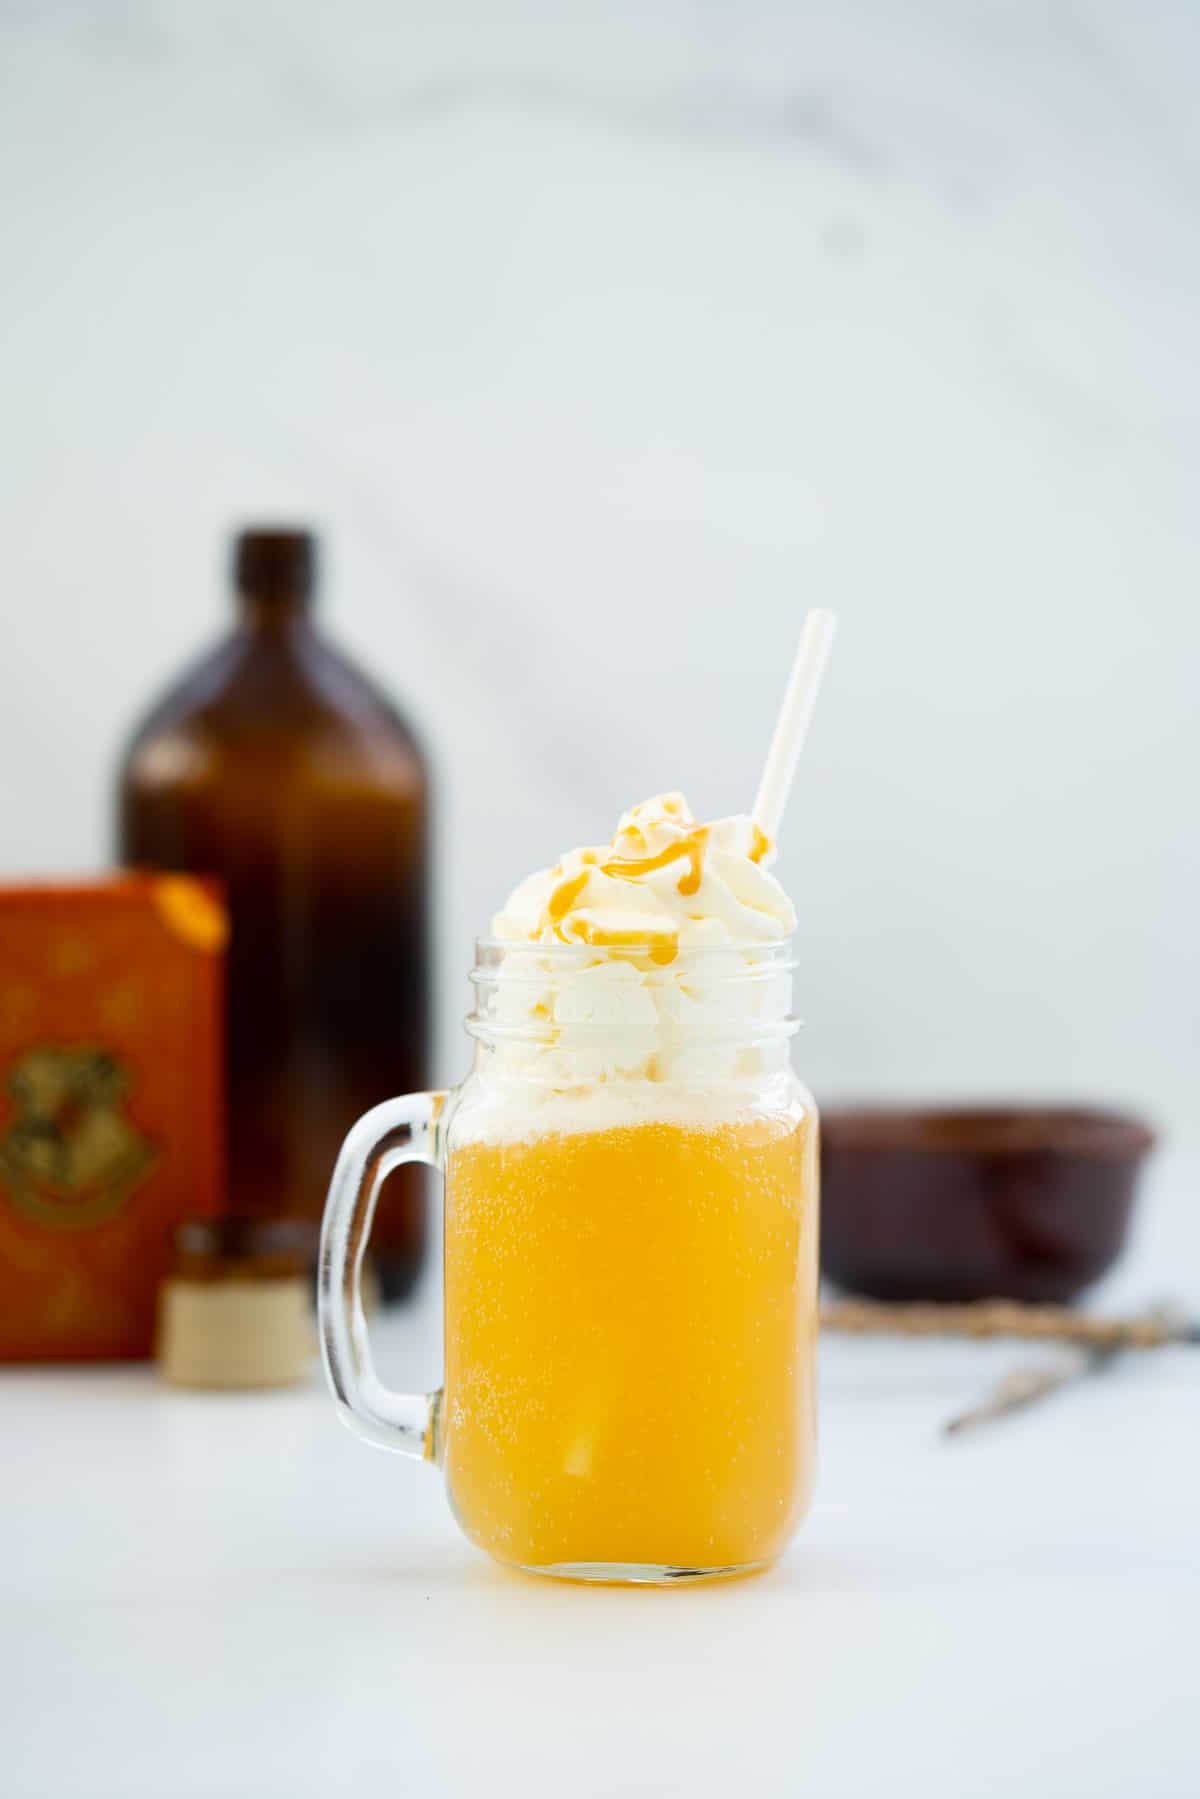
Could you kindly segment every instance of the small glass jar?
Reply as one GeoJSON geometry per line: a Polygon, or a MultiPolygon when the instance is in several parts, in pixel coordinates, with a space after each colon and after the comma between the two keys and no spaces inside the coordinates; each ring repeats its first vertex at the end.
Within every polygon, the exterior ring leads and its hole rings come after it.
{"type": "Polygon", "coordinates": [[[817,1305],[817,1124],[814,1104],[789,1067],[791,945],[718,946],[662,961],[649,945],[598,954],[581,946],[482,942],[475,971],[475,1067],[454,1094],[410,1096],[375,1109],[351,1133],[336,1172],[325,1220],[319,1293],[326,1369],[349,1422],[370,1439],[441,1463],[455,1515],[467,1536],[500,1560],[534,1571],[595,1580],[665,1581],[749,1572],[779,1556],[807,1508],[814,1472],[817,1305]],[[357,1286],[376,1190],[390,1167],[420,1157],[445,1173],[445,1388],[427,1398],[388,1395],[372,1372],[357,1286]]]}
{"type": "Polygon", "coordinates": [[[177,1385],[207,1388],[254,1388],[286,1385],[304,1378],[312,1366],[315,1350],[311,1305],[314,1235],[311,1226],[296,1220],[226,1217],[189,1220],[175,1233],[173,1263],[159,1295],[158,1356],[163,1376],[177,1385]]]}

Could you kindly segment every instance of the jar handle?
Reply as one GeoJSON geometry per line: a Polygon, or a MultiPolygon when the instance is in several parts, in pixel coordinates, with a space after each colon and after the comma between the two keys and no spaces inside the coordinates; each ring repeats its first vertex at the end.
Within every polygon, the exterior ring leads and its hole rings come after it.
{"type": "Polygon", "coordinates": [[[318,1315],[324,1367],[344,1424],[372,1445],[424,1460],[436,1460],[440,1394],[395,1394],[380,1381],[373,1365],[361,1295],[362,1267],[380,1187],[389,1173],[404,1164],[420,1161],[444,1173],[439,1119],[447,1097],[445,1092],[429,1092],[389,1100],[370,1110],[352,1127],[339,1154],[326,1203],[321,1234],[318,1277],[318,1315]]]}

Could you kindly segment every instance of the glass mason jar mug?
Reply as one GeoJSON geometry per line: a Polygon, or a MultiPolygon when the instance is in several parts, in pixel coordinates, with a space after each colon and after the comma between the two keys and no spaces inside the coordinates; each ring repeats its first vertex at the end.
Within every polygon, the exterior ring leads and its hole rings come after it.
{"type": "Polygon", "coordinates": [[[817,1305],[817,1119],[813,1101],[789,1068],[791,945],[729,945],[681,954],[663,967],[650,947],[604,952],[560,944],[483,942],[477,947],[474,1069],[455,1092],[412,1095],[376,1106],[350,1132],[335,1170],[323,1226],[318,1305],[326,1370],[346,1423],[372,1443],[442,1465],[457,1522],[472,1541],[509,1565],[578,1579],[662,1581],[744,1573],[779,1556],[807,1508],[814,1472],[817,1305]],[[392,1168],[417,1159],[440,1169],[445,1179],[445,1388],[432,1396],[400,1396],[383,1388],[372,1366],[360,1296],[361,1269],[378,1188],[392,1168]]]}

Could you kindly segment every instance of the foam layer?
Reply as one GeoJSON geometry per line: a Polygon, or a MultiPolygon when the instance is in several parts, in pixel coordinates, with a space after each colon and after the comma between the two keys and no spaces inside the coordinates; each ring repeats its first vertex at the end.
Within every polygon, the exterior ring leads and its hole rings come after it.
{"type": "Polygon", "coordinates": [[[746,1076],[714,1086],[691,1087],[651,1082],[625,1081],[564,1092],[504,1079],[474,1083],[467,1100],[456,1109],[447,1124],[452,1147],[475,1142],[518,1143],[549,1135],[571,1135],[666,1124],[697,1131],[723,1131],[733,1124],[764,1116],[801,1118],[812,1106],[811,1099],[786,1068],[764,1080],[762,1075],[746,1076]]]}

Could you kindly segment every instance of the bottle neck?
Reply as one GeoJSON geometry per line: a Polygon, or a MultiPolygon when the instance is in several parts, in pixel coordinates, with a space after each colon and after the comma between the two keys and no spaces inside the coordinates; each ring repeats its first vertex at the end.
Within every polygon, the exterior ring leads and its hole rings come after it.
{"type": "Polygon", "coordinates": [[[255,527],[241,532],[235,542],[232,563],[233,583],[243,627],[257,633],[285,636],[307,629],[316,576],[317,541],[311,532],[296,529],[255,527]]]}
{"type": "Polygon", "coordinates": [[[236,596],[238,618],[243,629],[266,635],[286,636],[310,630],[313,609],[311,594],[249,592],[241,589],[236,596]]]}

